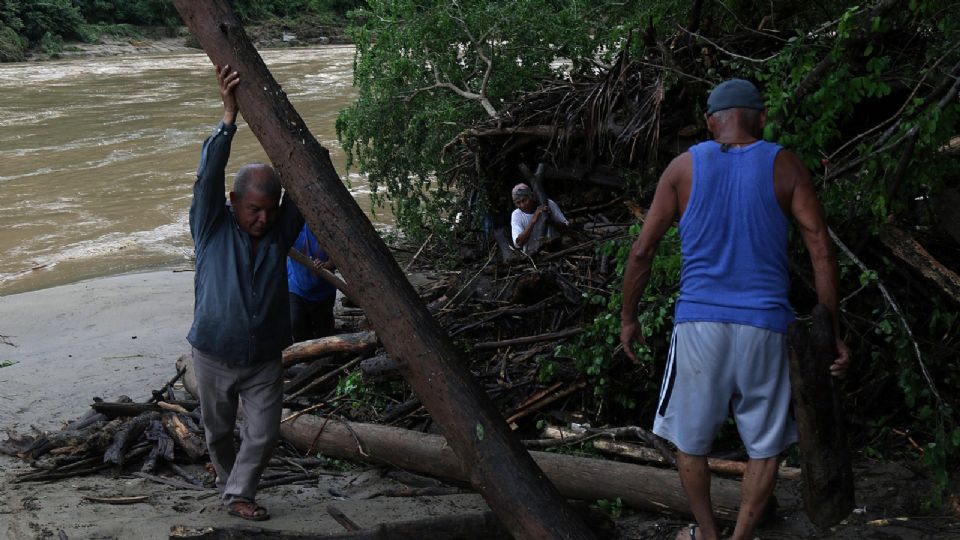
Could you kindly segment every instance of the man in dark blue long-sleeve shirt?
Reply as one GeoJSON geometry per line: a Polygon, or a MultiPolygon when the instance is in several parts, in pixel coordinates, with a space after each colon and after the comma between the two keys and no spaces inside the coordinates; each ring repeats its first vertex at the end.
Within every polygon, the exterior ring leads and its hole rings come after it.
{"type": "Polygon", "coordinates": [[[304,222],[290,198],[281,199],[281,183],[272,167],[262,164],[245,164],[237,173],[228,203],[224,199],[225,172],[239,108],[234,93],[240,77],[227,66],[216,67],[224,111],[223,120],[204,143],[190,211],[190,228],[196,251],[195,304],[194,322],[187,337],[192,346],[207,445],[217,476],[217,486],[222,499],[232,515],[254,520],[268,519],[269,513],[255,502],[256,488],[278,437],[282,403],[281,352],[291,341],[286,272],[286,255],[304,222]],[[233,435],[238,405],[243,406],[244,425],[239,449],[235,449],[233,435]]]}

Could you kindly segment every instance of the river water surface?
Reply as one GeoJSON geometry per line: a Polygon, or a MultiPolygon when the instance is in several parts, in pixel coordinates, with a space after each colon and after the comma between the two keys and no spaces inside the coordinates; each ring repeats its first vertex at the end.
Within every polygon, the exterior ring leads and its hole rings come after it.
{"type": "MultiPolygon", "coordinates": [[[[205,54],[201,53],[112,57],[0,65],[0,296],[98,277],[141,270],[189,265],[193,249],[188,227],[188,211],[201,143],[223,115],[214,70],[205,54]]],[[[336,142],[334,122],[338,111],[355,99],[352,84],[352,46],[332,46],[307,49],[262,50],[264,60],[317,139],[330,150],[335,167],[343,176],[345,156],[336,142]]],[[[234,170],[243,162],[268,161],[254,136],[241,120],[228,169],[227,185],[231,184],[234,170]]],[[[369,211],[369,192],[364,177],[354,174],[345,180],[363,209],[369,211]]],[[[379,214],[373,220],[387,226],[390,217],[379,214]]]]}

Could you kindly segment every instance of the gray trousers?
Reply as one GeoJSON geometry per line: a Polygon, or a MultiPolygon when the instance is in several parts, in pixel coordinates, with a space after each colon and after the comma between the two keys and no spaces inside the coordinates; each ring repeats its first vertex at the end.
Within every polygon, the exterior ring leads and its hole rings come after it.
{"type": "Polygon", "coordinates": [[[280,359],[250,366],[230,367],[217,358],[193,349],[194,368],[199,390],[202,417],[209,454],[217,475],[216,484],[222,500],[227,505],[236,501],[254,502],[261,474],[269,461],[278,438],[282,406],[282,367],[280,359]],[[233,433],[240,403],[244,419],[239,450],[235,448],[233,433]]]}

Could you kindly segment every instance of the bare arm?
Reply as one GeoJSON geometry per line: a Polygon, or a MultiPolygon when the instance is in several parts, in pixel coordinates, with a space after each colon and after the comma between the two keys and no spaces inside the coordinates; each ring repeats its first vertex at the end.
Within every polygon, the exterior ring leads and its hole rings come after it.
{"type": "Polygon", "coordinates": [[[621,312],[621,342],[628,357],[634,362],[638,362],[632,348],[634,342],[644,343],[644,337],[641,333],[637,319],[637,306],[644,292],[650,273],[657,246],[666,232],[677,217],[679,208],[677,186],[677,182],[691,173],[691,156],[686,152],[673,160],[663,172],[657,186],[653,201],[639,236],[632,246],[625,271],[623,286],[623,300],[621,312]]]}
{"type": "Polygon", "coordinates": [[[790,200],[790,212],[796,221],[803,240],[809,254],[814,274],[814,282],[818,301],[831,311],[839,356],[831,367],[831,373],[835,376],[841,377],[845,375],[850,359],[850,351],[840,336],[838,297],[839,281],[839,271],[833,243],[830,237],[823,209],[817,197],[811,176],[799,157],[788,151],[781,151],[777,158],[776,171],[779,180],[783,179],[793,184],[792,196],[790,200]]]}

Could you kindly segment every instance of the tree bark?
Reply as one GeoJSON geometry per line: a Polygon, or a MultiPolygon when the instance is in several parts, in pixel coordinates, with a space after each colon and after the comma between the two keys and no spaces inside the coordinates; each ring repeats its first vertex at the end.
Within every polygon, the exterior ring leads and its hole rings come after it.
{"type": "Polygon", "coordinates": [[[243,116],[270,158],[284,185],[322,245],[337,247],[329,255],[352,288],[357,290],[357,299],[384,345],[467,469],[470,480],[513,535],[520,538],[594,538],[593,534],[542,474],[469,371],[456,349],[426,308],[366,216],[343,185],[330,160],[328,151],[317,142],[265,65],[226,0],[202,2],[175,0],[176,9],[215,65],[231,65],[241,76],[235,93],[243,116]]]}
{"type": "Polygon", "coordinates": [[[854,507],[854,489],[852,468],[839,393],[829,369],[837,354],[831,315],[825,306],[818,304],[813,311],[812,329],[809,335],[803,323],[794,322],[789,329],[791,383],[794,407],[799,433],[799,443],[803,492],[806,513],[812,522],[822,529],[835,525],[847,517],[854,507]]]}
{"type": "MultiPolygon", "coordinates": [[[[281,436],[304,453],[320,452],[326,456],[380,463],[437,477],[463,481],[468,478],[468,474],[442,437],[380,425],[344,422],[305,415],[281,425],[281,436]]],[[[676,471],[625,463],[544,452],[529,452],[563,496],[590,501],[619,498],[628,506],[658,512],[671,512],[690,515],[689,508],[676,471]]],[[[714,477],[710,486],[715,512],[720,520],[735,521],[740,498],[740,483],[732,480],[714,477]]]]}

